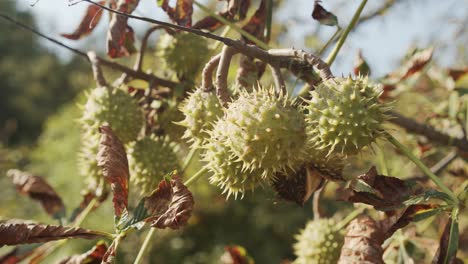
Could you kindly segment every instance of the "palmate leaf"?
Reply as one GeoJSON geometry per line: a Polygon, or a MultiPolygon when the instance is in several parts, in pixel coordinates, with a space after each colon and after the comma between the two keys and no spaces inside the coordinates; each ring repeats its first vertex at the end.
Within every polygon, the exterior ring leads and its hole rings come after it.
{"type": "Polygon", "coordinates": [[[24,223],[20,223],[16,221],[12,222],[8,222],[0,223],[0,247],[7,245],[13,245],[45,242],[64,239],[75,238],[93,239],[108,235],[98,231],[89,230],[81,228],[40,224],[24,223]]]}
{"type": "Polygon", "coordinates": [[[19,193],[26,195],[28,195],[31,199],[39,201],[46,212],[53,217],[57,219],[60,219],[65,216],[65,207],[63,202],[59,195],[56,192],[42,177],[34,175],[30,173],[21,171],[20,170],[12,169],[7,172],[7,175],[12,181],[19,193]]]}
{"type": "Polygon", "coordinates": [[[182,182],[180,176],[176,175],[169,179],[163,179],[159,184],[158,188],[151,193],[150,195],[143,198],[133,212],[133,218],[122,225],[122,229],[137,225],[142,222],[147,222],[153,227],[163,229],[168,227],[172,229],[178,229],[181,227],[185,226],[192,213],[194,202],[192,194],[182,182]]]}

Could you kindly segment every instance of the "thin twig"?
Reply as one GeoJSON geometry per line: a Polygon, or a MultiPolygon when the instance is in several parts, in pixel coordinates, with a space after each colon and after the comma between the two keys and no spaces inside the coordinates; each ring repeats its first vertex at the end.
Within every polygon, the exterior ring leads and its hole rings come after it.
{"type": "MultiPolygon", "coordinates": [[[[258,59],[270,64],[277,64],[279,67],[288,69],[305,81],[313,85],[313,77],[311,72],[308,71],[313,67],[307,62],[310,62],[310,58],[314,58],[313,62],[319,63],[315,65],[320,71],[321,68],[321,76],[327,72],[331,73],[327,64],[317,57],[310,54],[309,55],[306,61],[302,58],[297,56],[298,55],[307,54],[303,51],[290,49],[290,53],[297,55],[285,57],[283,56],[276,56],[273,49],[271,54],[267,51],[260,48],[255,45],[249,45],[241,41],[219,36],[211,33],[196,29],[177,25],[157,20],[125,13],[110,8],[90,0],[83,0],[80,2],[87,2],[100,7],[110,12],[115,13],[130,18],[139,20],[177,30],[188,32],[207,38],[222,42],[224,44],[235,49],[239,52],[258,59]]],[[[333,76],[330,74],[326,74],[324,75],[333,76]]]]}
{"type": "Polygon", "coordinates": [[[221,56],[221,54],[218,54],[210,59],[210,60],[205,66],[202,73],[202,84],[201,86],[204,91],[211,91],[213,88],[213,83],[212,76],[214,71],[218,66],[221,56]]]}
{"type": "Polygon", "coordinates": [[[275,86],[277,93],[286,93],[286,85],[280,69],[280,67],[271,65],[270,66],[272,73],[272,75],[274,80],[275,86]]]}
{"type": "Polygon", "coordinates": [[[88,54],[88,57],[92,66],[93,75],[98,87],[107,87],[107,82],[102,71],[99,60],[97,60],[97,56],[95,52],[94,51],[90,51],[86,54],[88,54]]]}
{"type": "MultiPolygon", "coordinates": [[[[127,67],[111,61],[109,61],[98,56],[96,56],[96,60],[102,65],[127,74],[132,77],[137,79],[141,79],[149,82],[154,81],[160,85],[171,88],[175,88],[178,84],[174,82],[168,80],[162,79],[153,75],[145,73],[141,71],[136,71],[127,67]]],[[[89,61],[88,55],[84,52],[80,50],[71,47],[61,42],[42,33],[27,25],[15,20],[9,16],[4,14],[0,13],[0,17],[12,23],[33,33],[54,43],[82,57],[87,59],[89,61]]]]}
{"type": "Polygon", "coordinates": [[[408,132],[425,136],[429,140],[438,143],[442,145],[451,146],[455,147],[462,151],[468,151],[468,141],[464,138],[455,138],[443,133],[438,131],[432,126],[420,123],[410,118],[406,117],[399,113],[394,111],[389,111],[388,114],[392,117],[389,120],[389,122],[393,123],[403,128],[408,132]]]}
{"type": "Polygon", "coordinates": [[[233,56],[237,51],[228,46],[224,46],[221,55],[216,75],[216,89],[217,95],[222,104],[226,106],[230,99],[227,82],[230,64],[231,60],[233,56]]]}
{"type": "MultiPolygon", "coordinates": [[[[429,169],[436,175],[440,173],[455,160],[458,156],[458,155],[457,151],[453,151],[447,154],[447,155],[429,169]]],[[[429,179],[423,175],[418,175],[420,176],[415,176],[409,179],[409,180],[420,181],[426,181],[429,179]]]]}

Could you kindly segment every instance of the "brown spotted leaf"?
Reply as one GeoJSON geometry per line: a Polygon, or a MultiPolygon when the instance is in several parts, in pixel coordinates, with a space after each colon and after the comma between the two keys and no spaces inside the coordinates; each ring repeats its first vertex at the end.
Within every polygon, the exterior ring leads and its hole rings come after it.
{"type": "MultiPolygon", "coordinates": [[[[265,40],[265,35],[266,19],[267,15],[266,0],[262,0],[258,8],[254,14],[250,19],[249,21],[242,29],[247,32],[259,39],[263,41],[265,40]]],[[[250,44],[254,44],[249,40],[243,36],[243,40],[250,44]]]]}
{"type": "Polygon", "coordinates": [[[346,201],[357,203],[363,203],[374,206],[378,210],[382,210],[388,208],[401,206],[400,205],[405,201],[413,194],[416,192],[415,188],[410,184],[397,178],[388,176],[378,175],[375,167],[372,167],[368,172],[359,176],[351,182],[351,184],[349,188],[345,190],[341,198],[346,201]]]}
{"type": "Polygon", "coordinates": [[[456,253],[458,249],[459,237],[459,229],[457,221],[452,221],[452,218],[450,218],[445,227],[439,243],[439,247],[436,253],[432,262],[434,264],[444,264],[446,263],[451,264],[460,263],[456,257],[456,253]]]}
{"type": "Polygon", "coordinates": [[[66,258],[60,261],[59,264],[98,264],[102,262],[103,257],[107,250],[107,246],[104,242],[100,241],[92,248],[88,251],[82,254],[74,255],[66,258]]]}
{"type": "MultiPolygon", "coordinates": [[[[225,10],[215,13],[218,15],[228,20],[229,21],[234,22],[245,19],[248,10],[250,6],[251,0],[226,0],[226,6],[225,10]]],[[[212,16],[207,16],[196,23],[192,28],[199,29],[203,29],[213,31],[217,29],[223,25],[219,20],[212,16]]]]}
{"type": "Polygon", "coordinates": [[[155,227],[163,229],[167,227],[173,229],[177,229],[185,225],[190,217],[194,206],[194,200],[192,194],[182,182],[180,176],[174,175],[170,181],[165,179],[160,182],[158,188],[150,195],[144,198],[140,204],[143,205],[144,211],[144,221],[150,223],[152,227],[155,227]]]}
{"type": "Polygon", "coordinates": [[[127,156],[123,144],[113,132],[110,126],[101,126],[98,131],[102,134],[99,145],[99,151],[97,157],[98,164],[102,169],[105,180],[110,184],[113,195],[114,213],[118,221],[124,216],[127,215],[128,199],[128,192],[129,170],[127,156]]]}
{"type": "MultiPolygon", "coordinates": [[[[60,35],[64,37],[73,40],[77,40],[90,34],[94,29],[100,21],[103,13],[100,7],[95,5],[89,5],[84,16],[81,21],[79,25],[72,34],[62,34],[60,35]]],[[[105,4],[105,1],[100,1],[98,2],[101,6],[105,4]]]]}
{"type": "Polygon", "coordinates": [[[7,245],[13,245],[45,242],[64,239],[75,238],[94,239],[103,236],[103,234],[99,232],[75,227],[55,226],[53,225],[37,224],[19,223],[15,222],[11,223],[7,222],[5,223],[0,223],[0,247],[7,245]]]}
{"type": "MultiPolygon", "coordinates": [[[[107,35],[107,52],[110,57],[115,58],[126,56],[128,56],[136,51],[134,47],[134,34],[133,30],[127,23],[128,18],[114,13],[111,16],[111,20],[109,25],[109,29],[107,35]]],[[[129,14],[133,12],[136,8],[140,0],[120,0],[110,6],[115,5],[115,9],[121,12],[129,14]]]]}
{"type": "Polygon", "coordinates": [[[328,11],[321,5],[321,1],[319,0],[315,0],[314,4],[314,8],[312,14],[312,18],[315,20],[319,21],[320,24],[330,26],[337,26],[338,24],[338,20],[336,16],[332,13],[328,11]]]}
{"type": "Polygon", "coordinates": [[[177,0],[176,5],[175,7],[171,7],[169,4],[169,0],[158,0],[158,4],[168,15],[172,21],[181,26],[190,27],[192,26],[193,2],[193,0],[177,0]]]}
{"type": "Polygon", "coordinates": [[[21,194],[27,195],[32,199],[39,201],[44,209],[47,213],[55,218],[59,219],[65,215],[65,207],[62,200],[52,187],[40,176],[33,175],[29,173],[18,170],[12,169],[7,172],[7,176],[11,179],[13,183],[21,194]]]}
{"type": "Polygon", "coordinates": [[[371,217],[364,215],[353,220],[347,227],[345,238],[338,264],[360,263],[373,264],[383,264],[383,250],[381,246],[385,238],[383,233],[379,228],[379,226],[371,217]]]}

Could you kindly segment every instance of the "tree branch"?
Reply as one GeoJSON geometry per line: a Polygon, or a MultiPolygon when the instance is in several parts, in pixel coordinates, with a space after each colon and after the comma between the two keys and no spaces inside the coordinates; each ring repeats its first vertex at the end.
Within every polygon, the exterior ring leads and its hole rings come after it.
{"type": "Polygon", "coordinates": [[[213,88],[213,82],[212,77],[214,70],[218,67],[221,56],[221,54],[217,54],[216,56],[212,57],[208,63],[207,63],[203,69],[202,76],[202,84],[201,86],[204,91],[211,91],[213,88]]]}
{"type": "Polygon", "coordinates": [[[459,150],[467,152],[468,150],[468,141],[463,138],[454,138],[448,135],[438,131],[433,127],[429,125],[419,123],[411,118],[406,117],[399,113],[394,111],[389,111],[388,113],[390,116],[389,122],[393,123],[403,128],[407,131],[411,133],[425,136],[428,140],[444,145],[448,146],[452,146],[458,148],[459,150]]]}
{"type": "Polygon", "coordinates": [[[224,46],[221,54],[217,71],[216,76],[216,91],[219,98],[222,104],[226,106],[230,99],[227,82],[230,64],[232,58],[237,52],[237,51],[228,46],[224,46]]]}
{"type": "Polygon", "coordinates": [[[93,75],[98,87],[107,87],[107,82],[105,79],[104,75],[100,66],[100,63],[98,59],[97,61],[97,56],[95,52],[93,51],[89,51],[87,54],[89,59],[92,66],[93,75]]]}
{"type": "MultiPolygon", "coordinates": [[[[96,61],[102,65],[118,71],[120,71],[134,78],[141,79],[149,82],[153,81],[159,85],[171,88],[175,88],[178,84],[174,82],[168,80],[162,79],[156,76],[140,71],[136,71],[127,67],[114,62],[110,61],[96,55],[96,61]]],[[[27,25],[15,20],[9,16],[4,14],[0,13],[0,17],[14,24],[35,34],[56,44],[90,61],[88,55],[84,52],[80,50],[71,47],[57,40],[46,35],[27,25]]]]}
{"type": "Polygon", "coordinates": [[[79,2],[87,2],[100,7],[108,11],[125,17],[143,21],[176,30],[188,32],[207,38],[222,42],[224,44],[235,49],[242,54],[256,58],[273,65],[277,64],[282,68],[286,68],[290,70],[300,78],[313,86],[317,81],[312,72],[313,67],[316,67],[319,71],[323,79],[325,75],[325,79],[333,77],[327,64],[318,57],[301,50],[290,49],[276,50],[272,49],[267,51],[260,48],[255,45],[250,45],[246,44],[242,41],[223,37],[207,32],[200,30],[177,25],[153,19],[148,18],[125,13],[105,6],[90,0],[83,0],[79,2]]]}

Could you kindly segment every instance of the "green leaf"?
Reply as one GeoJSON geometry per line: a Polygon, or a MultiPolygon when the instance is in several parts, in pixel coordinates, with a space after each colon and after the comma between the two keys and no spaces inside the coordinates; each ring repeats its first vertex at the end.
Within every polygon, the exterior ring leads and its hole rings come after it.
{"type": "Polygon", "coordinates": [[[448,242],[447,253],[444,259],[444,263],[448,264],[450,260],[451,260],[456,257],[455,256],[458,249],[459,233],[459,227],[457,218],[458,214],[458,207],[453,210],[451,221],[450,233],[448,242]]]}

